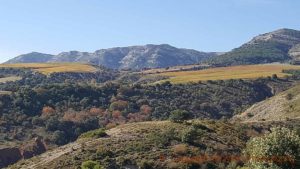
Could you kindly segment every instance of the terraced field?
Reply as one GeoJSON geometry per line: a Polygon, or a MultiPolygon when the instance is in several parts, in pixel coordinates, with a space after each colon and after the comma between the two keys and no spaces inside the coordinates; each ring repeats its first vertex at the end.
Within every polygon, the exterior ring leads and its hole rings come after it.
{"type": "Polygon", "coordinates": [[[246,65],[240,66],[224,67],[207,69],[194,71],[183,71],[173,72],[159,73],[158,75],[171,77],[167,79],[173,83],[179,83],[194,82],[211,80],[215,80],[238,79],[253,79],[263,77],[271,76],[276,73],[278,77],[282,77],[287,76],[290,74],[283,73],[282,70],[296,69],[300,69],[300,66],[285,64],[261,64],[257,65],[246,65]]]}
{"type": "Polygon", "coordinates": [[[76,63],[25,63],[23,64],[0,64],[0,69],[1,67],[10,68],[27,68],[32,69],[39,72],[47,75],[56,72],[94,72],[97,70],[94,66],[86,64],[76,63]]]}

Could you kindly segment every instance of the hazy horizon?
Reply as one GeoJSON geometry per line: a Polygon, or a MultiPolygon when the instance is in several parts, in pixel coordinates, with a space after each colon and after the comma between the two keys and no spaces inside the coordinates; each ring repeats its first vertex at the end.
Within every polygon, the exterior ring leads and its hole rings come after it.
{"type": "Polygon", "coordinates": [[[300,2],[296,2],[291,0],[284,1],[274,0],[229,0],[225,2],[217,0],[205,1],[190,0],[182,2],[182,1],[167,0],[162,2],[157,0],[143,1],[115,0],[114,2],[106,0],[100,2],[95,0],[86,1],[80,0],[75,2],[70,0],[56,0],[44,2],[36,0],[21,1],[11,0],[1,0],[0,13],[0,62],[3,62],[18,55],[33,52],[37,52],[53,54],[75,50],[86,52],[92,52],[96,50],[108,48],[150,44],[168,44],[180,48],[186,48],[209,52],[225,52],[237,47],[257,35],[283,28],[287,28],[299,30],[300,28],[297,17],[300,13],[298,9],[300,2]]]}

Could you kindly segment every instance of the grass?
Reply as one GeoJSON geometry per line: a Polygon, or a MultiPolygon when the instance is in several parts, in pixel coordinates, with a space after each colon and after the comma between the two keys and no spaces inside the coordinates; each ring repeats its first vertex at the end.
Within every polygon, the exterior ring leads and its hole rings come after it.
{"type": "Polygon", "coordinates": [[[300,66],[284,64],[260,64],[258,65],[249,65],[237,66],[225,67],[205,69],[204,70],[190,71],[169,72],[163,73],[158,74],[158,75],[171,77],[168,80],[172,82],[173,83],[179,83],[194,82],[212,80],[216,80],[239,79],[253,79],[263,77],[271,76],[276,73],[278,77],[283,77],[291,74],[283,73],[282,70],[296,69],[300,70],[300,66]]]}
{"type": "Polygon", "coordinates": [[[298,85],[294,87],[285,92],[286,93],[285,97],[289,92],[292,96],[292,99],[287,101],[284,105],[285,114],[284,115],[289,118],[299,118],[300,116],[300,85],[298,85]]]}
{"type": "Polygon", "coordinates": [[[94,72],[97,70],[94,66],[86,64],[78,63],[23,63],[21,64],[0,64],[0,68],[26,68],[31,69],[37,71],[46,75],[57,72],[94,72]]]}
{"type": "Polygon", "coordinates": [[[4,82],[15,81],[20,80],[23,78],[16,76],[12,76],[8,77],[0,78],[0,83],[6,83],[4,82]]]}

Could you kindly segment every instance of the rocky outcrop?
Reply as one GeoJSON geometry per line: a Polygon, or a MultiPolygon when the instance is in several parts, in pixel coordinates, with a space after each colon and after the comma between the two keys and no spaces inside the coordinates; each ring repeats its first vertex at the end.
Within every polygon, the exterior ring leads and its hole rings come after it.
{"type": "Polygon", "coordinates": [[[7,166],[16,162],[21,159],[22,159],[22,157],[21,152],[19,148],[2,148],[4,149],[0,149],[0,168],[7,166]]]}
{"type": "Polygon", "coordinates": [[[8,148],[4,148],[0,149],[0,168],[5,167],[18,161],[22,159],[27,159],[45,152],[47,149],[47,147],[42,138],[38,137],[33,140],[23,145],[19,148],[18,147],[8,148]]]}
{"type": "Polygon", "coordinates": [[[40,154],[46,151],[47,149],[46,145],[42,139],[43,138],[37,137],[39,138],[36,138],[32,141],[25,145],[23,145],[20,149],[20,153],[21,151],[22,158],[27,159],[40,154]]]}

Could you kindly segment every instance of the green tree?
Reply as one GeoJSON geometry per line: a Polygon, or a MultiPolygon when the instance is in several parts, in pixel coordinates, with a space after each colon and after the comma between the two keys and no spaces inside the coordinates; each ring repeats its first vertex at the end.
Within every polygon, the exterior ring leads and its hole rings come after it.
{"type": "Polygon", "coordinates": [[[249,156],[250,159],[248,164],[249,168],[262,169],[293,169],[300,168],[300,163],[299,165],[300,157],[300,139],[299,135],[297,135],[296,131],[291,130],[287,128],[282,128],[278,127],[271,129],[271,133],[266,135],[263,137],[259,137],[251,139],[247,144],[245,153],[249,156]]]}
{"type": "Polygon", "coordinates": [[[185,120],[189,119],[190,116],[189,112],[188,112],[184,110],[180,110],[179,109],[172,111],[170,114],[169,119],[173,122],[181,123],[182,122],[185,120]]]}

